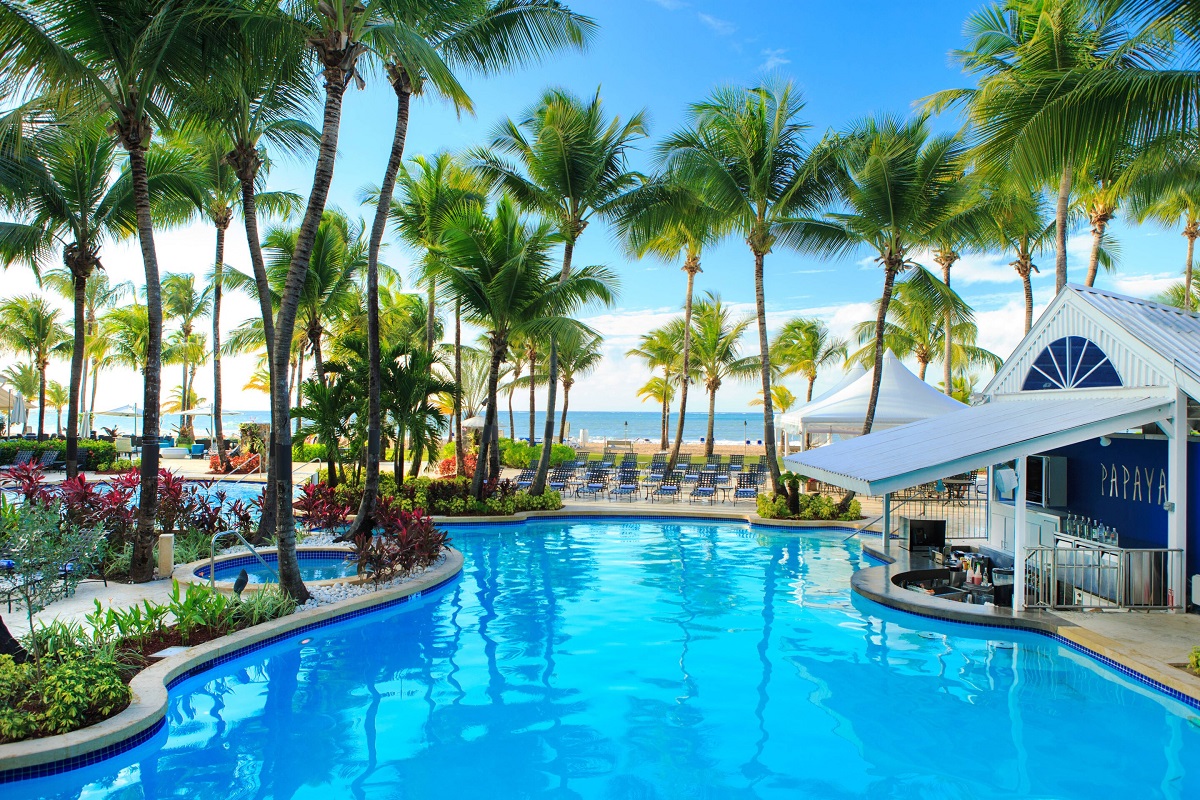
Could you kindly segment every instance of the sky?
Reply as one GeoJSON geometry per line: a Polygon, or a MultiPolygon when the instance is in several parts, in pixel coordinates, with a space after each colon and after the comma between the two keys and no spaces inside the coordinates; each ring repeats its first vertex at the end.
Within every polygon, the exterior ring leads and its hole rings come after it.
{"type": "MultiPolygon", "coordinates": [[[[753,85],[767,76],[793,80],[803,93],[812,140],[874,113],[913,114],[915,101],[938,90],[971,85],[948,53],[964,44],[962,22],[980,3],[951,1],[826,3],[810,0],[570,0],[571,8],[596,20],[599,31],[587,51],[556,54],[537,65],[500,76],[466,76],[465,85],[474,103],[473,113],[458,113],[442,100],[418,98],[412,106],[406,156],[460,150],[487,142],[491,131],[506,117],[520,118],[547,87],[562,87],[585,97],[599,90],[607,111],[623,118],[645,109],[651,133],[631,159],[634,169],[652,171],[654,143],[683,124],[687,108],[719,85],[753,85]]],[[[623,357],[642,334],[681,312],[686,277],[678,265],[626,258],[608,225],[596,221],[582,235],[574,256],[576,264],[604,264],[621,276],[620,296],[613,308],[588,310],[581,317],[605,336],[605,360],[595,372],[578,380],[571,396],[572,410],[655,410],[635,394],[650,375],[642,362],[623,357]]],[[[795,315],[823,318],[835,335],[852,339],[852,326],[875,315],[871,307],[882,287],[883,273],[864,251],[838,261],[779,251],[766,258],[765,292],[769,324],[773,330],[795,315]]],[[[378,184],[388,154],[395,118],[395,95],[377,74],[362,92],[352,88],[346,96],[330,206],[363,218],[371,211],[358,203],[363,188],[378,184]]],[[[967,255],[953,267],[952,284],[975,309],[981,345],[1006,358],[1023,337],[1023,301],[1020,281],[1004,253],[967,255]]],[[[1122,259],[1117,273],[1100,275],[1098,287],[1150,297],[1179,276],[1184,260],[1184,241],[1178,232],[1128,224],[1119,215],[1108,231],[1121,243],[1122,259]]],[[[715,292],[738,314],[754,314],[753,264],[744,242],[734,239],[706,252],[696,294],[715,292]]],[[[155,234],[161,272],[208,273],[213,260],[214,232],[198,223],[155,234]]],[[[242,410],[267,409],[267,395],[242,388],[254,367],[254,357],[224,358],[224,406],[242,410]]],[[[131,371],[115,370],[101,374],[97,410],[131,403],[141,396],[141,380],[131,371]]],[[[136,241],[108,245],[100,255],[111,279],[145,283],[136,241]]],[[[312,162],[275,159],[268,188],[307,194],[312,178],[312,162]]],[[[726,381],[717,396],[718,411],[744,411],[756,393],[755,384],[726,381]]],[[[37,291],[31,272],[16,265],[0,273],[0,298],[37,291]]],[[[256,314],[257,302],[229,293],[221,310],[225,331],[256,314]]],[[[1039,258],[1042,273],[1033,277],[1035,313],[1040,313],[1053,294],[1053,253],[1039,258]]],[[[1086,229],[1074,232],[1068,247],[1071,280],[1082,281],[1091,237],[1086,229]]],[[[244,232],[235,222],[227,238],[226,263],[248,273],[251,267],[244,232]]],[[[382,259],[407,277],[415,254],[390,241],[382,259]]],[[[196,391],[211,400],[211,367],[201,371],[196,391]]],[[[956,130],[963,121],[952,113],[933,121],[938,130],[956,130]]],[[[178,369],[164,369],[164,397],[179,385],[178,369]]],[[[53,362],[49,376],[66,384],[70,364],[53,362]]],[[[836,367],[819,376],[817,390],[836,383],[841,372],[836,367]]],[[[758,352],[753,327],[742,352],[758,352]]],[[[788,387],[801,396],[802,382],[792,378],[788,387]]],[[[935,365],[927,377],[938,382],[942,370],[935,365]]],[[[14,359],[0,353],[0,370],[14,359]]]]}

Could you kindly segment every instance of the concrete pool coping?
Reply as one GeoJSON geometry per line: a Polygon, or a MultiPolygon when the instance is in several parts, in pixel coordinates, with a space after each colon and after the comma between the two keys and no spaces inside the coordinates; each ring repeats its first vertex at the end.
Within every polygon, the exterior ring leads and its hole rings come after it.
{"type": "Polygon", "coordinates": [[[329,625],[343,619],[405,602],[415,597],[435,591],[458,576],[464,566],[461,551],[450,548],[442,564],[400,586],[366,594],[307,611],[303,611],[201,644],[152,664],[136,674],[130,682],[131,702],[121,713],[95,724],[66,734],[0,745],[0,784],[56,774],[107,759],[139,745],[158,733],[163,725],[171,688],[186,679],[239,656],[301,632],[329,625]]]}
{"type": "Polygon", "coordinates": [[[1015,613],[1011,609],[973,605],[943,599],[904,589],[895,582],[895,578],[905,573],[935,567],[930,560],[898,548],[889,553],[863,543],[864,552],[885,564],[858,570],[851,577],[851,589],[864,597],[887,607],[927,618],[974,625],[1025,630],[1045,635],[1195,709],[1200,710],[1200,678],[1169,663],[1132,649],[1127,645],[1049,611],[1035,610],[1015,613]]]}

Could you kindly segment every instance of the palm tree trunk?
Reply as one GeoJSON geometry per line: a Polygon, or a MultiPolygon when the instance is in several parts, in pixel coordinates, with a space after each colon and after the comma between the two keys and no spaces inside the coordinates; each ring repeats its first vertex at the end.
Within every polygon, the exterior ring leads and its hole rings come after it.
{"type": "Polygon", "coordinates": [[[926,379],[927,368],[929,362],[925,360],[918,359],[918,376],[923,383],[926,379]]]}
{"type": "Polygon", "coordinates": [[[38,426],[37,435],[37,441],[41,442],[45,438],[44,429],[46,400],[47,370],[47,364],[43,361],[39,360],[38,370],[39,374],[38,426]]]}
{"type": "Polygon", "coordinates": [[[472,480],[472,496],[477,500],[483,500],[485,478],[493,445],[492,441],[497,423],[497,390],[500,366],[506,346],[501,339],[493,338],[487,393],[488,402],[475,473],[472,480]]]}
{"type": "MultiPolygon", "coordinates": [[[[699,259],[689,258],[683,267],[687,273],[687,286],[685,298],[685,307],[682,374],[678,417],[675,437],[665,472],[669,474],[674,470],[681,446],[685,423],[688,389],[690,382],[690,352],[694,281],[696,273],[700,271],[699,259]]],[[[709,437],[711,441],[711,420],[709,437]]],[[[711,454],[711,447],[707,453],[711,454]]]]}
{"type": "Polygon", "coordinates": [[[83,394],[84,351],[86,344],[86,317],[85,310],[87,274],[82,271],[73,271],[74,335],[70,372],[70,388],[68,404],[68,420],[66,450],[65,457],[67,478],[71,479],[77,476],[80,408],[83,394]]]}
{"type": "Polygon", "coordinates": [[[62,426],[61,422],[62,412],[61,414],[62,408],[61,406],[56,406],[56,435],[60,437],[62,436],[62,426]]]}
{"type": "Polygon", "coordinates": [[[569,400],[570,383],[563,381],[563,406],[561,414],[558,438],[558,443],[563,444],[565,438],[569,400]]]}
{"type": "Polygon", "coordinates": [[[394,475],[397,487],[402,486],[404,479],[405,432],[402,426],[397,426],[397,433],[393,467],[394,475]]]}
{"type": "Polygon", "coordinates": [[[515,392],[515,385],[509,387],[508,398],[508,407],[510,426],[510,439],[514,442],[516,441],[515,432],[515,416],[513,408],[513,399],[515,392]]]}
{"type": "Polygon", "coordinates": [[[1092,244],[1089,257],[1089,264],[1085,283],[1087,287],[1093,287],[1097,276],[1099,263],[1099,255],[1107,223],[1104,220],[1098,219],[1094,221],[1092,229],[1092,244]]]}
{"type": "Polygon", "coordinates": [[[454,428],[456,472],[457,476],[465,475],[465,445],[463,441],[461,386],[462,382],[461,299],[456,299],[455,307],[454,375],[456,390],[454,397],[454,428]]]}
{"type": "Polygon", "coordinates": [[[382,430],[379,310],[378,287],[379,280],[378,269],[379,253],[387,222],[397,174],[402,162],[408,128],[411,91],[405,72],[388,66],[389,77],[397,97],[397,113],[392,145],[380,189],[368,246],[367,283],[368,400],[367,439],[367,460],[362,499],[354,522],[346,535],[350,540],[360,532],[372,530],[373,514],[379,490],[379,466],[382,430]]]}
{"type": "MultiPolygon", "coordinates": [[[[953,393],[952,380],[952,311],[947,307],[944,318],[944,328],[943,335],[944,339],[943,366],[944,393],[948,396],[953,393]]],[[[945,284],[949,289],[951,282],[950,274],[953,261],[943,264],[943,275],[945,284]]]]}
{"type": "Polygon", "coordinates": [[[815,374],[808,376],[807,383],[806,402],[811,402],[816,376],[815,374]]]}
{"type": "MultiPolygon", "coordinates": [[[[303,221],[300,227],[281,299],[275,327],[275,356],[276,372],[283,374],[288,367],[288,353],[293,336],[300,297],[306,278],[316,234],[324,210],[333,173],[336,155],[343,96],[348,77],[342,66],[325,65],[325,99],[321,139],[312,188],[303,221]]],[[[292,474],[292,446],[290,429],[283,427],[276,441],[276,487],[278,512],[277,539],[280,586],[298,602],[305,602],[310,596],[300,575],[295,549],[295,524],[291,500],[292,474]]],[[[272,395],[273,417],[280,421],[288,419],[288,397],[281,385],[273,387],[272,395]]]]}
{"type": "MultiPolygon", "coordinates": [[[[185,353],[182,359],[181,394],[180,401],[180,412],[189,409],[188,400],[189,393],[188,386],[188,360],[186,355],[187,343],[191,336],[184,336],[184,345],[185,353]]],[[[180,413],[179,433],[181,437],[185,436],[187,432],[186,422],[187,418],[180,413]]]]}
{"type": "Polygon", "coordinates": [[[882,375],[884,358],[884,335],[886,315],[892,295],[897,268],[885,265],[885,281],[879,309],[877,316],[874,346],[874,361],[872,381],[872,387],[863,428],[862,435],[868,435],[871,431],[877,404],[882,375]]]}
{"type": "Polygon", "coordinates": [[[1073,176],[1072,168],[1068,165],[1063,171],[1060,181],[1056,207],[1056,293],[1061,292],[1068,282],[1068,270],[1066,246],[1067,242],[1067,220],[1073,176]]]}
{"type": "MultiPolygon", "coordinates": [[[[551,349],[548,363],[547,386],[547,408],[542,451],[534,481],[530,488],[530,493],[536,496],[544,493],[548,475],[554,432],[554,420],[556,405],[556,391],[559,371],[556,338],[551,336],[551,349]]],[[[575,241],[573,237],[568,237],[564,243],[563,263],[560,278],[560,286],[570,276],[571,266],[575,241]]]]}
{"type": "Polygon", "coordinates": [[[536,370],[536,350],[532,344],[528,353],[530,361],[530,379],[529,402],[529,443],[532,448],[536,440],[536,382],[535,378],[536,370]]]}
{"type": "Polygon", "coordinates": [[[144,147],[149,141],[124,141],[128,152],[139,238],[146,280],[146,305],[148,320],[148,341],[144,377],[142,446],[139,507],[129,576],[133,582],[146,582],[153,578],[153,547],[156,541],[155,522],[158,504],[159,447],[162,341],[162,307],[159,271],[155,245],[144,147]]]}
{"type": "Polygon", "coordinates": [[[1024,330],[1025,334],[1029,333],[1031,329],[1033,320],[1033,296],[1031,284],[1031,276],[1029,271],[1025,271],[1022,276],[1025,310],[1025,325],[1024,330]]]}
{"type": "MultiPolygon", "coordinates": [[[[709,400],[708,421],[705,445],[705,456],[709,456],[713,454],[714,445],[713,441],[715,421],[715,406],[716,388],[709,389],[709,400]]],[[[673,468],[669,468],[668,471],[673,468]]]]}
{"type": "Polygon", "coordinates": [[[326,376],[323,368],[324,364],[321,343],[322,336],[320,329],[315,330],[310,339],[314,361],[314,375],[322,385],[326,385],[326,376]]]}
{"type": "Polygon", "coordinates": [[[764,289],[764,254],[755,253],[755,266],[754,270],[755,282],[756,310],[759,338],[764,417],[764,438],[765,454],[770,472],[773,492],[777,493],[781,490],[780,471],[776,451],[773,401],[771,391],[771,367],[770,363],[764,289]]]}
{"type": "Polygon", "coordinates": [[[669,386],[664,378],[663,392],[662,396],[661,411],[660,450],[667,451],[669,447],[669,401],[668,390],[669,386]]]}
{"type": "MultiPolygon", "coordinates": [[[[248,154],[237,167],[242,199],[244,225],[258,297],[260,314],[262,318],[268,369],[269,385],[273,388],[277,381],[283,381],[288,376],[276,377],[274,357],[274,323],[271,293],[262,252],[257,218],[255,184],[258,167],[257,150],[249,147],[239,147],[235,152],[248,154]]],[[[276,530],[278,500],[276,492],[275,460],[272,454],[267,460],[267,468],[261,512],[256,539],[261,540],[276,530]]],[[[276,452],[277,435],[281,422],[275,419],[272,412],[268,449],[269,455],[276,452]]],[[[284,420],[281,425],[285,426],[289,423],[284,420]]]]}
{"type": "Polygon", "coordinates": [[[435,303],[436,305],[436,283],[432,277],[429,279],[429,285],[427,289],[427,307],[426,330],[426,352],[432,353],[434,345],[436,318],[435,303]]]}
{"type": "Polygon", "coordinates": [[[1184,289],[1184,311],[1191,311],[1193,272],[1193,261],[1195,242],[1200,233],[1200,229],[1194,223],[1190,223],[1184,233],[1187,240],[1187,256],[1185,266],[1184,289]]]}
{"type": "Polygon", "coordinates": [[[99,366],[96,359],[91,359],[92,364],[91,395],[88,405],[88,412],[87,417],[89,430],[94,424],[94,419],[97,388],[98,388],[99,366]]]}
{"type": "Polygon", "coordinates": [[[217,224],[216,252],[213,281],[212,304],[213,370],[214,375],[213,406],[214,445],[217,451],[221,473],[230,471],[229,459],[225,449],[222,420],[223,403],[222,394],[221,352],[220,331],[220,318],[226,225],[217,224]]]}

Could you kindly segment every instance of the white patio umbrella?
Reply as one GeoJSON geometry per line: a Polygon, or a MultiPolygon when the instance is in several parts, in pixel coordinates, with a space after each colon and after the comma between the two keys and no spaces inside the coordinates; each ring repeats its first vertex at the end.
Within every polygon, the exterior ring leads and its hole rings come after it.
{"type": "Polygon", "coordinates": [[[477,415],[469,418],[462,422],[462,427],[469,429],[483,429],[487,423],[484,417],[477,415]]]}
{"type": "Polygon", "coordinates": [[[95,416],[133,417],[133,424],[134,428],[133,435],[137,436],[137,420],[144,416],[144,412],[140,409],[137,404],[130,404],[107,411],[100,412],[95,416]]]}
{"type": "MultiPolygon", "coordinates": [[[[215,410],[212,403],[208,403],[194,408],[177,412],[178,416],[182,417],[191,416],[207,416],[210,420],[210,426],[209,430],[210,434],[215,430],[215,410]]],[[[222,410],[222,416],[235,416],[240,415],[240,412],[222,410]]]]}
{"type": "Polygon", "coordinates": [[[27,411],[24,399],[19,394],[0,387],[0,409],[7,417],[7,422],[5,430],[8,435],[12,435],[12,425],[19,425],[23,427],[27,417],[27,411]]]}

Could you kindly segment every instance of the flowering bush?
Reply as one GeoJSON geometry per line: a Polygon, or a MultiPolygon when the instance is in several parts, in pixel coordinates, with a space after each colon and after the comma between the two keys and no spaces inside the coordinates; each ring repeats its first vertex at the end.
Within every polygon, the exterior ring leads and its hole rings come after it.
{"type": "MultiPolygon", "coordinates": [[[[253,472],[259,468],[260,457],[256,452],[229,457],[230,467],[229,474],[245,474],[253,472]]],[[[216,474],[223,474],[221,467],[219,455],[215,454],[210,456],[209,471],[216,474]]]]}
{"type": "MultiPolygon", "coordinates": [[[[456,477],[457,473],[457,466],[455,457],[452,456],[439,462],[439,475],[444,478],[456,477]]],[[[464,467],[465,477],[469,478],[473,478],[477,463],[477,454],[474,452],[469,452],[464,455],[464,467]]]]}

